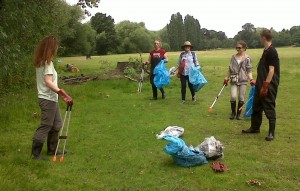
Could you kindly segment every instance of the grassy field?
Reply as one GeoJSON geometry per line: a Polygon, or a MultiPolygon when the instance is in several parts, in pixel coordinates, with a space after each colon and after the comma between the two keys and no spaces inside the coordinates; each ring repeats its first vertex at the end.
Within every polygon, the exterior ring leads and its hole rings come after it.
{"type": "MultiPolygon", "coordinates": [[[[33,190],[149,190],[241,190],[300,190],[300,133],[299,129],[300,105],[299,87],[300,83],[300,48],[278,48],[281,64],[281,80],[277,102],[277,110],[278,118],[275,141],[267,142],[263,139],[267,135],[268,129],[267,121],[264,117],[260,135],[241,135],[241,130],[250,126],[250,120],[232,121],[228,119],[230,113],[229,88],[226,88],[216,104],[212,113],[208,113],[208,109],[222,85],[231,56],[236,50],[222,50],[197,52],[199,58],[202,65],[202,71],[209,83],[197,93],[197,102],[193,103],[189,94],[185,105],[180,105],[180,81],[176,78],[172,78],[171,84],[165,88],[167,95],[166,100],[151,101],[151,87],[147,78],[143,86],[143,93],[137,93],[137,83],[125,79],[113,80],[98,80],[79,85],[60,85],[74,98],[74,102],[67,146],[68,153],[65,157],[64,163],[38,161],[30,159],[31,142],[33,134],[41,119],[33,117],[34,112],[40,112],[37,102],[36,88],[28,89],[22,93],[10,94],[0,98],[0,130],[0,190],[14,191],[33,190]],[[208,136],[214,136],[225,145],[223,162],[230,168],[226,173],[219,174],[212,171],[209,164],[191,168],[184,168],[175,165],[170,156],[164,153],[163,149],[167,142],[163,140],[156,140],[155,135],[169,125],[177,125],[185,128],[185,133],[183,137],[187,144],[198,145],[208,136]],[[245,182],[250,179],[258,179],[265,183],[261,186],[250,186],[245,182]]],[[[114,68],[117,61],[128,61],[129,57],[139,57],[138,53],[129,55],[115,55],[96,57],[86,61],[84,57],[62,58],[62,63],[57,66],[59,75],[67,75],[63,70],[66,63],[71,63],[77,65],[83,74],[99,75],[114,68]]],[[[262,53],[262,49],[246,50],[252,58],[255,67],[262,53]]],[[[170,52],[168,67],[174,66],[180,53],[170,52]]],[[[65,104],[60,101],[62,114],[64,114],[65,104]]],[[[147,58],[149,54],[143,54],[143,60],[147,58]]],[[[42,152],[45,156],[46,148],[42,152]]]]}

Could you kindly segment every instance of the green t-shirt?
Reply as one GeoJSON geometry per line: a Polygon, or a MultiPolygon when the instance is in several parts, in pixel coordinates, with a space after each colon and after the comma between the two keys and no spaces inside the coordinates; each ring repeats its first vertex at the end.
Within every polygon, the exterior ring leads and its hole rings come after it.
{"type": "Polygon", "coordinates": [[[52,79],[53,83],[57,85],[57,73],[53,65],[53,62],[52,62],[48,65],[46,62],[45,65],[38,68],[36,68],[36,77],[38,94],[38,98],[40,98],[56,102],[58,102],[58,94],[46,86],[45,81],[44,79],[45,75],[52,75],[52,79]]]}

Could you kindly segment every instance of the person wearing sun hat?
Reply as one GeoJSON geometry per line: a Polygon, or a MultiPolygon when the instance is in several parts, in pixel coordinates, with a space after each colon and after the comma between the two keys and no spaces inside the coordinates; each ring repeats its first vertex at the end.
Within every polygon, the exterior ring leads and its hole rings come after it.
{"type": "Polygon", "coordinates": [[[176,70],[178,69],[178,72],[177,77],[180,78],[181,84],[181,95],[182,103],[185,103],[186,99],[186,84],[188,84],[192,97],[192,101],[196,101],[196,98],[194,89],[192,84],[190,83],[189,78],[189,71],[192,65],[193,66],[199,66],[199,64],[197,56],[191,49],[193,49],[193,47],[190,41],[185,41],[181,48],[185,51],[180,54],[176,70]]]}

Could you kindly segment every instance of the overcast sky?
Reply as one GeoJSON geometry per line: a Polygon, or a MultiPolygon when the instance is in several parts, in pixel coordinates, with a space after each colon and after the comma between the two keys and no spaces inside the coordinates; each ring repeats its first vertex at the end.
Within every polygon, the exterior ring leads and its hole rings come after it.
{"type": "MultiPolygon", "coordinates": [[[[290,29],[291,27],[300,25],[300,13],[298,4],[298,0],[247,0],[249,1],[238,0],[163,0],[101,0],[99,8],[94,8],[89,11],[93,14],[99,12],[108,14],[114,19],[116,24],[124,20],[128,20],[134,22],[144,22],[147,29],[156,31],[161,29],[169,23],[172,14],[180,12],[183,17],[188,14],[199,20],[201,27],[206,28],[211,30],[222,31],[226,33],[227,37],[234,37],[245,23],[252,23],[256,27],[262,27],[269,28],[273,27],[276,31],[280,31],[283,29],[290,29]]],[[[76,4],[78,0],[65,0],[71,5],[76,4]]]]}

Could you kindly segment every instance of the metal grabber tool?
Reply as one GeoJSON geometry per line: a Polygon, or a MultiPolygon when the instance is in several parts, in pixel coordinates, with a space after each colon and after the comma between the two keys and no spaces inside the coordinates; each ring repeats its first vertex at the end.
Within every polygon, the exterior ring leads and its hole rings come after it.
{"type": "Polygon", "coordinates": [[[211,106],[210,106],[208,111],[211,112],[213,111],[214,104],[215,104],[221,94],[223,90],[226,86],[227,85],[223,85],[223,86],[218,94],[213,102],[211,106]]]}
{"type": "Polygon", "coordinates": [[[53,162],[56,162],[57,157],[57,153],[61,140],[63,141],[63,145],[62,156],[60,158],[60,162],[62,162],[64,161],[64,157],[66,145],[67,138],[69,126],[71,115],[72,105],[70,106],[68,105],[66,110],[64,118],[62,127],[60,131],[58,142],[53,159],[53,162]],[[67,120],[67,126],[66,123],[66,118],[67,120]],[[63,134],[64,132],[64,136],[63,134]]]}

